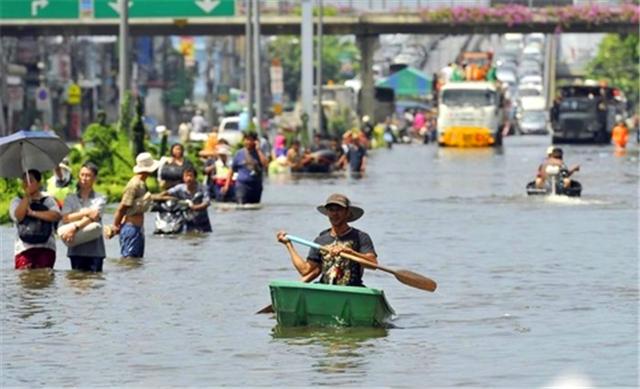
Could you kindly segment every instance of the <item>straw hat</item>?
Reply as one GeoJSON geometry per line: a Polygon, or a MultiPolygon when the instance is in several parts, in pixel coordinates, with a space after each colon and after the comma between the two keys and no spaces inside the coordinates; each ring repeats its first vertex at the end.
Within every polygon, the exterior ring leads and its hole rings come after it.
{"type": "Polygon", "coordinates": [[[136,159],[136,164],[133,168],[133,173],[151,173],[157,170],[160,164],[160,162],[154,159],[151,154],[147,152],[139,153],[136,159]]]}
{"type": "Polygon", "coordinates": [[[324,204],[317,207],[317,210],[324,215],[328,215],[327,206],[332,205],[337,205],[344,208],[347,208],[349,211],[347,222],[352,222],[359,219],[364,214],[364,210],[362,208],[352,205],[349,199],[345,196],[341,194],[334,193],[328,197],[324,204]]]}

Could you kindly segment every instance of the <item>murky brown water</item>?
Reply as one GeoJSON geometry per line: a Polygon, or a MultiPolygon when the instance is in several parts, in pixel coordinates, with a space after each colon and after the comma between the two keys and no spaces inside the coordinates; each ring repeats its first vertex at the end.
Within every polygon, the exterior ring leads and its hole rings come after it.
{"type": "MultiPolygon", "coordinates": [[[[567,162],[583,165],[577,176],[585,188],[581,200],[527,198],[523,189],[542,157],[549,140],[543,137],[506,139],[503,150],[458,150],[416,145],[372,152],[368,177],[358,180],[339,177],[320,179],[272,179],[266,184],[263,209],[256,211],[211,211],[214,234],[204,237],[158,237],[147,234],[146,257],[142,263],[118,261],[117,241],[109,241],[104,274],[90,275],[72,272],[61,246],[54,274],[13,271],[13,228],[0,226],[2,305],[0,386],[296,386],[329,385],[424,387],[428,386],[539,387],[576,374],[599,387],[638,385],[638,151],[635,145],[623,158],[614,156],[612,147],[578,146],[564,148],[567,162]],[[311,239],[328,223],[314,208],[333,191],[344,192],[367,210],[365,216],[354,225],[371,233],[382,264],[422,273],[440,282],[438,291],[432,294],[407,287],[383,272],[366,272],[366,284],[383,289],[398,315],[393,329],[279,329],[271,316],[253,314],[269,302],[268,281],[297,278],[283,247],[274,241],[278,228],[311,239]]],[[[153,216],[149,214],[147,227],[150,232],[153,216]]]]}

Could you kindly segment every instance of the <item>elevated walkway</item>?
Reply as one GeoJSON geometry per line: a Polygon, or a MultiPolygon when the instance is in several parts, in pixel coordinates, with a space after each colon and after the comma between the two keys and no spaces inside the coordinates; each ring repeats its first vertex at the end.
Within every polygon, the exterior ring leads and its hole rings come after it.
{"type": "MultiPolygon", "coordinates": [[[[419,13],[404,14],[366,14],[358,16],[323,16],[323,33],[338,35],[372,35],[401,33],[412,34],[446,34],[450,35],[469,34],[488,34],[512,32],[530,33],[535,32],[553,33],[557,31],[558,23],[541,20],[509,25],[505,22],[492,21],[480,22],[473,21],[441,22],[426,21],[419,13]]],[[[178,18],[131,18],[129,22],[130,35],[245,35],[245,16],[233,17],[208,17],[184,19],[178,18]]],[[[41,20],[0,20],[0,36],[76,35],[118,35],[118,19],[96,19],[56,20],[45,19],[41,20]]],[[[596,23],[575,21],[562,27],[562,32],[574,32],[581,33],[596,32],[637,33],[638,23],[628,19],[596,23]]],[[[300,35],[301,18],[296,15],[263,15],[261,19],[261,34],[266,35],[300,35]]]]}

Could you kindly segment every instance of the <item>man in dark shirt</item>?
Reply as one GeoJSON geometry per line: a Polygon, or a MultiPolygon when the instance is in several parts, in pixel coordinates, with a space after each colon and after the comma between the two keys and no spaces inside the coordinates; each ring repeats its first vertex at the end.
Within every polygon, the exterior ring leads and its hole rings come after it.
{"type": "Polygon", "coordinates": [[[355,173],[364,174],[366,169],[367,155],[366,148],[362,144],[359,136],[354,136],[352,139],[352,143],[348,146],[348,150],[341,158],[338,163],[340,166],[344,166],[348,163],[351,173],[355,173]]]}
{"type": "Polygon", "coordinates": [[[291,258],[293,264],[305,281],[310,281],[321,275],[319,283],[354,286],[363,286],[362,277],[364,270],[363,266],[356,262],[344,258],[339,254],[344,253],[355,255],[374,264],[377,264],[377,256],[370,236],[364,232],[349,226],[348,224],[360,218],[364,213],[363,209],[352,205],[350,201],[346,196],[339,194],[332,194],[323,205],[317,207],[318,211],[327,216],[332,227],[323,231],[315,238],[315,242],[326,248],[326,250],[311,249],[305,261],[298,253],[291,242],[286,237],[286,232],[282,231],[278,232],[277,237],[278,241],[284,244],[291,258]]]}

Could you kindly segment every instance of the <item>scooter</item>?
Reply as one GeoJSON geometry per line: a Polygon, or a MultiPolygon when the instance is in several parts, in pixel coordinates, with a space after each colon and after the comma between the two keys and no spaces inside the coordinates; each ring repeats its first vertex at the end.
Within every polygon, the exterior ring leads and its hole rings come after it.
{"type": "Polygon", "coordinates": [[[547,179],[543,188],[537,188],[534,181],[529,182],[526,186],[527,194],[530,195],[564,195],[570,197],[581,197],[582,186],[577,180],[570,180],[570,186],[565,188],[563,183],[564,179],[568,177],[568,170],[556,165],[548,165],[545,169],[547,179]]]}
{"type": "Polygon", "coordinates": [[[151,210],[157,212],[155,220],[155,227],[154,234],[176,234],[184,232],[186,223],[193,221],[194,215],[190,208],[191,204],[200,202],[202,196],[199,192],[192,200],[170,199],[155,203],[151,210]]]}

